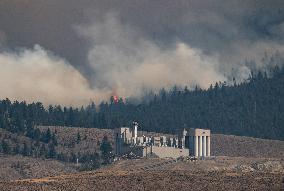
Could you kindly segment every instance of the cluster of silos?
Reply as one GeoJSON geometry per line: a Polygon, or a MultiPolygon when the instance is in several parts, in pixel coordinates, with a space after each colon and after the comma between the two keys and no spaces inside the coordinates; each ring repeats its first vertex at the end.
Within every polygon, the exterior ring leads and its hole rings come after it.
{"type": "Polygon", "coordinates": [[[210,130],[200,129],[183,129],[177,137],[173,136],[172,137],[162,136],[158,136],[148,137],[143,135],[138,137],[138,123],[133,121],[133,128],[124,127],[118,128],[114,130],[115,142],[115,154],[121,154],[122,152],[127,150],[127,147],[140,146],[146,147],[149,146],[166,147],[170,147],[182,149],[189,149],[190,156],[201,157],[206,157],[210,156],[210,130]]]}
{"type": "Polygon", "coordinates": [[[211,136],[210,134],[210,130],[200,129],[184,129],[182,132],[181,138],[182,142],[182,147],[185,148],[189,148],[191,157],[192,156],[199,157],[209,157],[211,154],[211,149],[210,151],[211,145],[210,140],[211,136]]]}

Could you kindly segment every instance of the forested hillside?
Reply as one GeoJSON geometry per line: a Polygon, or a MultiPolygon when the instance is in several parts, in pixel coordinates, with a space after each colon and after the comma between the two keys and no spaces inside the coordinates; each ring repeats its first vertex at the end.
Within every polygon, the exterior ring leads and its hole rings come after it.
{"type": "Polygon", "coordinates": [[[249,136],[263,138],[284,140],[284,69],[274,68],[271,77],[267,77],[266,73],[252,74],[251,78],[245,82],[228,86],[225,82],[221,83],[217,83],[206,90],[196,88],[192,91],[185,88],[180,89],[176,87],[169,91],[162,90],[156,95],[152,95],[150,100],[141,102],[140,104],[126,103],[121,99],[117,101],[112,97],[109,103],[101,103],[97,106],[93,103],[86,107],[78,108],[55,106],[50,106],[46,108],[40,103],[36,103],[28,104],[24,102],[12,102],[8,99],[0,101],[0,127],[14,133],[21,133],[31,137],[35,132],[33,126],[38,125],[77,126],[83,127],[110,128],[128,125],[129,126],[133,120],[137,120],[140,124],[140,130],[169,133],[175,133],[177,129],[185,127],[200,128],[206,128],[211,129],[214,133],[218,133],[249,136]]]}

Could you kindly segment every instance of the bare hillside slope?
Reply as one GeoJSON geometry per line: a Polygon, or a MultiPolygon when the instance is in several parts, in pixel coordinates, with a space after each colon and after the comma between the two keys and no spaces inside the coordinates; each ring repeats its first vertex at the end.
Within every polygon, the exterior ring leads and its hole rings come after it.
{"type": "MultiPolygon", "coordinates": [[[[211,151],[213,156],[223,156],[246,157],[257,157],[284,158],[284,141],[261,139],[249,137],[217,134],[212,134],[211,139],[211,151]]],[[[67,150],[71,150],[72,152],[99,151],[99,142],[102,140],[103,136],[107,136],[113,145],[113,134],[111,129],[82,128],[67,127],[45,127],[47,126],[39,128],[43,131],[45,131],[49,128],[52,132],[56,132],[57,137],[59,145],[58,149],[61,150],[68,148],[67,150]],[[81,140],[77,145],[76,143],[76,138],[78,133],[80,134],[81,140]]],[[[158,135],[160,136],[164,134],[151,133],[147,133],[154,136],[158,135]]]]}
{"type": "Polygon", "coordinates": [[[56,160],[48,159],[35,158],[29,157],[25,157],[18,155],[0,155],[0,180],[14,180],[32,178],[37,178],[49,176],[54,176],[67,173],[76,172],[77,171],[75,165],[75,164],[68,163],[64,163],[56,160]]]}
{"type": "Polygon", "coordinates": [[[172,161],[172,159],[153,159],[127,160],[121,161],[106,168],[90,172],[79,173],[36,179],[30,179],[18,181],[4,182],[0,182],[0,187],[6,190],[11,190],[15,191],[20,190],[60,190],[64,191],[75,190],[79,191],[92,190],[111,190],[118,191],[123,190],[127,191],[146,190],[199,190],[261,190],[281,190],[283,187],[283,168],[280,161],[273,161],[235,158],[225,157],[218,157],[214,159],[194,162],[176,161],[172,161]],[[264,169],[258,168],[260,164],[276,163],[279,168],[271,168],[264,169]],[[251,165],[252,162],[259,165],[251,165]]]}
{"type": "Polygon", "coordinates": [[[234,136],[232,135],[213,134],[211,138],[212,155],[219,156],[223,156],[246,157],[258,157],[279,158],[284,158],[284,141],[273,140],[261,139],[249,137],[234,136]]]}

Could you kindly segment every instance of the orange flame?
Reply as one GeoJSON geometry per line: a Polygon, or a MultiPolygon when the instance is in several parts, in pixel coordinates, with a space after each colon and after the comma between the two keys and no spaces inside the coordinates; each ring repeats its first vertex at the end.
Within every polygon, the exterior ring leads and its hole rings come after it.
{"type": "Polygon", "coordinates": [[[118,103],[119,99],[118,96],[114,95],[113,97],[114,103],[118,103]]]}

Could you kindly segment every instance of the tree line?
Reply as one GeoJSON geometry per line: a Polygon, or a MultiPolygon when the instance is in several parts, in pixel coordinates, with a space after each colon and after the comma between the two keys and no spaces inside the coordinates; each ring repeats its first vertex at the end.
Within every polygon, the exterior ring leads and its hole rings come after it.
{"type": "Polygon", "coordinates": [[[211,86],[207,89],[201,89],[198,87],[192,90],[185,87],[181,88],[176,86],[169,90],[161,89],[159,93],[148,93],[140,103],[134,103],[120,99],[116,102],[112,96],[109,102],[103,102],[98,105],[92,103],[85,107],[76,108],[72,107],[63,107],[59,105],[50,106],[45,108],[42,103],[29,103],[16,101],[12,102],[8,99],[0,101],[0,127],[14,133],[19,133],[30,137],[37,133],[34,127],[40,125],[71,126],[93,128],[113,128],[123,126],[130,126],[134,120],[139,122],[141,130],[169,133],[176,133],[177,130],[184,127],[195,128],[204,128],[211,129],[213,133],[220,133],[263,138],[284,140],[284,69],[276,67],[272,69],[269,77],[265,72],[252,73],[250,78],[246,81],[239,84],[235,83],[229,85],[225,82],[219,82],[211,86]]]}

